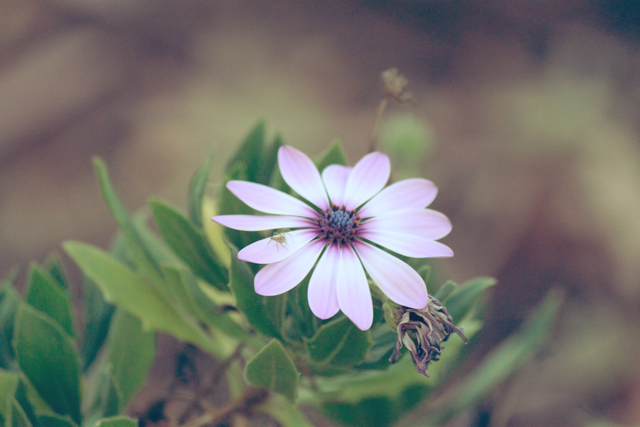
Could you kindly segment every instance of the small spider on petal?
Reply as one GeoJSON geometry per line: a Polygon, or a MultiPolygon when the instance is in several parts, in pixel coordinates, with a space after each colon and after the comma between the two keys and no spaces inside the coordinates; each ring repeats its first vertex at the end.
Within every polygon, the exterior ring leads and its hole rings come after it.
{"type": "Polygon", "coordinates": [[[436,241],[450,233],[452,226],[444,214],[426,208],[435,198],[438,189],[432,182],[419,178],[400,181],[384,188],[390,176],[390,162],[386,155],[376,152],[366,155],[353,168],[331,164],[320,174],[311,160],[303,153],[289,146],[282,146],[278,153],[279,168],[286,183],[301,196],[314,205],[317,209],[289,195],[269,187],[251,182],[229,181],[226,187],[241,200],[253,209],[272,215],[266,216],[238,215],[215,216],[213,220],[229,228],[247,231],[289,229],[291,238],[283,248],[268,244],[270,237],[249,245],[238,252],[238,258],[248,262],[267,265],[256,274],[254,286],[258,294],[270,296],[287,292],[303,280],[318,261],[309,281],[308,298],[311,311],[321,319],[331,318],[340,310],[361,330],[370,329],[373,319],[373,307],[367,276],[395,303],[419,310],[427,306],[429,299],[424,281],[408,264],[371,244],[376,244],[400,255],[417,258],[454,256],[450,248],[436,241]]]}

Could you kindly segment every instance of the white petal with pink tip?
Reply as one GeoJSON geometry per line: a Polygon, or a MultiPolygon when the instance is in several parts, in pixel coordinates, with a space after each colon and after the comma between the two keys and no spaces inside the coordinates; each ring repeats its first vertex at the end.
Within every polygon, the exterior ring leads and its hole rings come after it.
{"type": "Polygon", "coordinates": [[[254,283],[256,292],[261,295],[269,296],[278,295],[288,291],[300,283],[309,272],[315,263],[326,242],[317,240],[308,244],[291,256],[281,261],[267,265],[256,274],[254,283]]]}
{"type": "Polygon", "coordinates": [[[367,279],[360,261],[351,247],[347,245],[341,247],[341,254],[338,266],[337,285],[337,297],[339,306],[346,316],[353,321],[359,329],[366,330],[371,327],[373,319],[373,312],[372,301],[367,279]]]}
{"type": "Polygon", "coordinates": [[[363,230],[359,232],[358,236],[369,240],[403,256],[418,258],[430,258],[453,257],[453,251],[445,245],[439,242],[414,234],[401,233],[390,231],[377,231],[363,230]]]}
{"type": "Polygon", "coordinates": [[[317,230],[298,230],[296,231],[287,232],[281,235],[285,239],[285,243],[278,242],[272,239],[273,236],[253,243],[242,249],[238,254],[238,258],[244,261],[260,264],[268,264],[278,262],[292,255],[318,235],[317,230]]]}
{"type": "Polygon", "coordinates": [[[376,217],[362,222],[361,227],[362,230],[384,231],[384,232],[393,231],[403,233],[412,234],[431,239],[439,239],[449,234],[452,228],[450,220],[442,213],[429,209],[406,209],[408,210],[396,211],[389,214],[376,217]]]}
{"type": "Polygon", "coordinates": [[[323,210],[329,207],[329,201],[321,178],[316,167],[313,163],[305,154],[294,148],[289,146],[282,146],[278,152],[278,162],[281,173],[286,183],[295,191],[303,197],[323,210]]]}
{"type": "Polygon", "coordinates": [[[387,156],[378,152],[373,152],[362,158],[354,167],[348,179],[345,191],[345,207],[349,210],[356,208],[380,192],[388,180],[390,173],[390,163],[387,156]]]}
{"type": "Polygon", "coordinates": [[[331,200],[331,203],[341,207],[345,202],[344,195],[347,181],[352,170],[352,168],[340,165],[331,165],[326,167],[322,173],[322,178],[323,182],[331,200]]]}
{"type": "Polygon", "coordinates": [[[339,310],[336,287],[337,282],[338,266],[340,256],[340,252],[337,244],[330,244],[321,257],[310,279],[308,290],[308,299],[311,310],[319,319],[327,319],[335,315],[339,310]]]}
{"type": "Polygon", "coordinates": [[[285,229],[307,227],[314,227],[316,223],[304,218],[293,216],[264,216],[242,215],[223,215],[214,217],[213,216],[212,220],[226,227],[238,230],[249,231],[257,231],[277,229],[285,229]]]}
{"type": "Polygon", "coordinates": [[[239,181],[229,181],[226,186],[232,193],[246,204],[256,210],[267,213],[274,214],[291,215],[309,217],[313,218],[317,216],[316,212],[310,207],[301,201],[287,194],[264,185],[249,182],[239,181]]]}
{"type": "Polygon", "coordinates": [[[419,274],[408,265],[397,258],[385,252],[366,243],[357,241],[355,244],[356,249],[369,275],[379,288],[393,301],[399,304],[412,308],[420,309],[426,307],[428,300],[427,290],[424,281],[419,274]]]}
{"type": "Polygon", "coordinates": [[[414,179],[409,179],[397,182],[384,189],[370,200],[359,212],[363,218],[387,214],[399,210],[403,210],[415,208],[422,209],[428,206],[435,198],[437,194],[437,187],[432,182],[425,179],[418,178],[414,179]]]}

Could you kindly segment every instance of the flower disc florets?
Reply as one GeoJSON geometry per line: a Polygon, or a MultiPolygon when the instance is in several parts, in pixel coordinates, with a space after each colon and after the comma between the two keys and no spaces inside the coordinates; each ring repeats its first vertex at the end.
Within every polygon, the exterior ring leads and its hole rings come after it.
{"type": "Polygon", "coordinates": [[[335,203],[331,208],[327,208],[323,213],[323,217],[318,220],[318,224],[327,241],[343,245],[352,241],[356,236],[361,218],[354,209],[347,211],[344,205],[339,208],[335,203]]]}

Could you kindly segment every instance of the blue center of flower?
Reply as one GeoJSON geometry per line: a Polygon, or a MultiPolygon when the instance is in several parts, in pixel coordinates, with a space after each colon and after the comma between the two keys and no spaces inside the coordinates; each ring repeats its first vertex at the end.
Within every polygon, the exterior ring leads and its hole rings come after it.
{"type": "Polygon", "coordinates": [[[343,205],[340,209],[335,203],[332,207],[325,210],[318,222],[321,231],[325,236],[328,241],[341,244],[345,244],[352,241],[356,235],[360,222],[360,218],[355,209],[347,211],[343,205]]]}

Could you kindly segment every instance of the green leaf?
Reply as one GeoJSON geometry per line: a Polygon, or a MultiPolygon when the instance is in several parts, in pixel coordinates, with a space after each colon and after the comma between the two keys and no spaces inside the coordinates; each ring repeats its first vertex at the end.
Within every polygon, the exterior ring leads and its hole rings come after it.
{"type": "Polygon", "coordinates": [[[452,293],[458,288],[457,284],[449,280],[443,284],[435,295],[434,298],[444,304],[452,293]]]}
{"type": "Polygon", "coordinates": [[[28,286],[25,297],[25,301],[37,310],[45,314],[62,327],[69,336],[74,337],[75,333],[73,323],[73,317],[71,304],[69,295],[48,273],[36,265],[32,263],[28,286]]]}
{"type": "Polygon", "coordinates": [[[96,368],[91,371],[87,384],[86,399],[89,403],[87,406],[89,408],[86,416],[85,425],[93,425],[95,421],[104,417],[115,416],[119,414],[119,407],[122,399],[111,375],[111,367],[106,358],[102,358],[101,363],[96,368]]]}
{"type": "Polygon", "coordinates": [[[262,168],[265,131],[265,125],[264,121],[259,121],[252,129],[238,148],[233,158],[228,163],[225,172],[228,173],[234,170],[239,164],[243,166],[247,172],[247,177],[249,181],[256,182],[262,168]]]}
{"type": "Polygon", "coordinates": [[[250,384],[259,387],[264,387],[271,391],[279,393],[285,396],[290,402],[294,403],[297,395],[297,388],[299,373],[296,368],[295,365],[278,340],[274,339],[256,354],[247,364],[245,370],[245,377],[250,384]]]}
{"type": "Polygon", "coordinates": [[[314,337],[306,342],[307,349],[312,360],[319,366],[328,366],[332,368],[349,368],[363,362],[366,358],[368,350],[372,347],[373,343],[370,338],[368,331],[360,331],[345,315],[322,326],[314,337]]]}
{"type": "Polygon", "coordinates": [[[138,270],[142,273],[156,279],[161,279],[159,266],[135,229],[133,222],[129,214],[118,197],[110,181],[107,169],[103,161],[99,157],[94,157],[93,162],[96,175],[105,201],[123,235],[130,258],[138,270]]]}
{"type": "Polygon", "coordinates": [[[52,414],[43,414],[39,416],[39,420],[43,427],[76,427],[76,424],[72,420],[67,417],[63,417],[52,414]]]}
{"type": "Polygon", "coordinates": [[[120,397],[119,412],[123,412],[136,394],[146,381],[147,375],[155,356],[155,334],[143,331],[140,320],[127,312],[119,310],[114,317],[109,334],[109,354],[108,358],[114,383],[117,388],[120,397]]]}
{"type": "Polygon", "coordinates": [[[38,393],[49,405],[55,412],[61,415],[68,415],[77,423],[81,423],[80,400],[80,362],[72,338],[58,325],[47,316],[39,312],[27,304],[21,303],[18,310],[15,334],[15,346],[16,356],[20,367],[38,393]]]}
{"type": "Polygon", "coordinates": [[[49,273],[56,281],[62,289],[69,289],[69,284],[60,258],[57,254],[53,254],[49,256],[45,262],[46,267],[49,273]]]}
{"type": "Polygon", "coordinates": [[[278,396],[274,396],[266,403],[257,407],[258,411],[266,413],[270,415],[283,427],[314,427],[297,405],[293,405],[286,400],[278,396]]]}
{"type": "Polygon", "coordinates": [[[203,229],[203,216],[202,203],[204,196],[206,187],[213,163],[214,158],[213,151],[196,172],[192,178],[189,189],[189,217],[192,223],[199,229],[203,229]]]}
{"type": "Polygon", "coordinates": [[[21,408],[21,410],[29,421],[32,427],[41,427],[41,424],[35,412],[28,395],[27,388],[24,377],[22,377],[18,385],[15,395],[16,404],[21,408]]]}
{"type": "Polygon", "coordinates": [[[469,281],[452,292],[446,301],[445,307],[455,322],[459,322],[470,310],[484,291],[486,289],[496,284],[496,279],[489,277],[478,277],[469,281]]]}
{"type": "Polygon", "coordinates": [[[63,246],[72,259],[76,262],[87,276],[95,282],[102,291],[107,301],[114,303],[141,319],[144,329],[150,331],[156,330],[169,333],[180,339],[194,344],[214,355],[219,355],[218,349],[214,346],[207,335],[199,326],[195,320],[180,312],[169,302],[149,283],[105,252],[93,246],[77,242],[65,242],[63,246]]]}
{"type": "Polygon", "coordinates": [[[12,427],[32,427],[32,425],[28,418],[24,412],[22,407],[14,400],[12,407],[12,427]]]}
{"type": "Polygon", "coordinates": [[[221,290],[225,290],[228,278],[224,269],[220,267],[221,264],[214,253],[210,248],[203,233],[195,228],[182,214],[166,203],[152,199],[149,203],[156,222],[163,238],[174,251],[193,271],[199,277],[221,290]]]}
{"type": "Polygon", "coordinates": [[[347,158],[345,153],[339,140],[334,140],[328,149],[314,161],[320,172],[321,172],[328,166],[334,164],[342,165],[347,166],[348,164],[347,158]]]}
{"type": "Polygon", "coordinates": [[[18,385],[19,379],[17,375],[13,373],[0,369],[0,421],[4,421],[0,425],[11,427],[12,413],[12,409],[16,391],[18,385]]]}
{"type": "Polygon", "coordinates": [[[81,352],[83,363],[83,371],[86,371],[92,365],[104,343],[108,333],[112,316],[116,307],[106,302],[100,289],[96,286],[94,282],[85,277],[83,278],[84,314],[85,324],[81,352]]]}
{"type": "Polygon", "coordinates": [[[17,308],[20,298],[11,282],[8,281],[0,284],[0,368],[10,368],[13,362],[14,356],[13,348],[12,344],[14,327],[14,321],[17,308]]]}
{"type": "Polygon", "coordinates": [[[237,249],[230,244],[231,258],[230,279],[229,286],[236,299],[236,303],[238,308],[246,317],[249,323],[257,330],[263,334],[274,337],[279,337],[278,331],[274,326],[266,311],[263,301],[263,297],[257,294],[254,289],[254,276],[246,262],[237,259],[237,249]]]}
{"type": "Polygon", "coordinates": [[[115,417],[106,418],[101,420],[96,423],[95,427],[137,427],[138,423],[136,419],[124,416],[117,416],[115,417]]]}
{"type": "Polygon", "coordinates": [[[262,162],[262,166],[256,178],[256,182],[264,185],[268,185],[271,180],[277,161],[279,148],[283,145],[280,135],[276,135],[271,145],[265,154],[262,162]]]}

